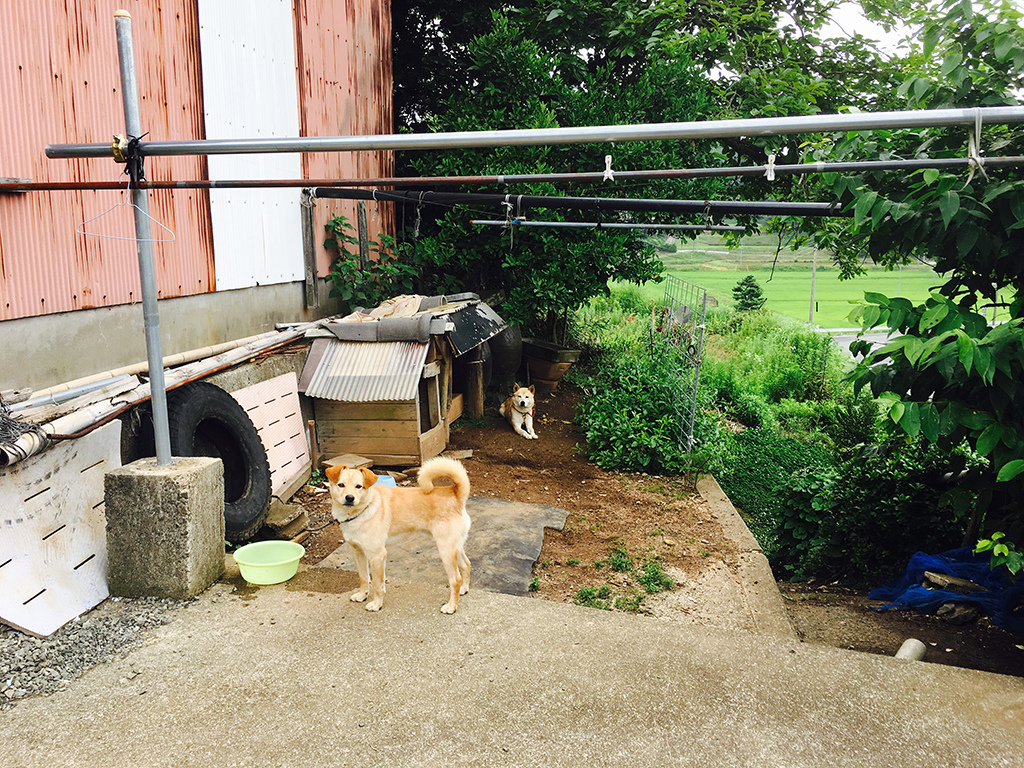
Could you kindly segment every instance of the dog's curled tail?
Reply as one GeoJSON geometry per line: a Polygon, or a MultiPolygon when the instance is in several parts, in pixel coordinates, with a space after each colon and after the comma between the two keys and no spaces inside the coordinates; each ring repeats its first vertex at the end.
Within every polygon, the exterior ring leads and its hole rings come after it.
{"type": "Polygon", "coordinates": [[[423,463],[418,474],[418,485],[428,491],[434,488],[433,480],[440,477],[449,477],[454,482],[456,495],[463,507],[470,494],[470,481],[466,470],[459,461],[446,457],[436,457],[423,463]]]}

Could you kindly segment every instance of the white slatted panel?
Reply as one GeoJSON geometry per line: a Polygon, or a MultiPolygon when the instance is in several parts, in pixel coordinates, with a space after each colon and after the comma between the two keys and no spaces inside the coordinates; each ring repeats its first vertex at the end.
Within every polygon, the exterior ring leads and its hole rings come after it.
{"type": "MultiPolygon", "coordinates": [[[[299,117],[292,0],[199,0],[199,12],[205,121],[207,139],[299,137],[299,117]]],[[[303,280],[303,263],[299,189],[263,190],[210,190],[217,290],[221,290],[303,280]]],[[[209,179],[288,179],[301,177],[301,158],[299,154],[209,155],[209,179]]]]}
{"type": "Polygon", "coordinates": [[[47,451],[0,471],[0,621],[34,635],[46,636],[108,597],[104,474],[120,466],[121,422],[116,420],[79,439],[60,442],[47,451]]]}
{"type": "Polygon", "coordinates": [[[310,460],[305,428],[301,413],[297,389],[298,379],[293,371],[236,391],[231,394],[244,408],[255,426],[266,451],[271,471],[272,494],[277,494],[295,477],[309,468],[310,460]]]}

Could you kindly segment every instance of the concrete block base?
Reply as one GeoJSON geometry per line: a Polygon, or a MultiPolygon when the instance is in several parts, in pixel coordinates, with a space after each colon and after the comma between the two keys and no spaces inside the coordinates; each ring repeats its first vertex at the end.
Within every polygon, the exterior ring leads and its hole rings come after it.
{"type": "Polygon", "coordinates": [[[114,595],[132,597],[147,596],[185,600],[203,591],[221,576],[224,566],[224,502],[223,467],[220,459],[203,457],[175,457],[169,466],[159,467],[154,458],[141,459],[105,475],[105,502],[109,590],[114,595]]]}

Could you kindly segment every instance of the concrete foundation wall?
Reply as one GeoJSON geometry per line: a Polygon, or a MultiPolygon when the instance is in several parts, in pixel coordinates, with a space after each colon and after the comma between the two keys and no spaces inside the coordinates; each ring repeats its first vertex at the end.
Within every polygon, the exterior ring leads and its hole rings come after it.
{"type": "MultiPolygon", "coordinates": [[[[0,390],[30,388],[36,390],[146,360],[147,356],[141,303],[65,313],[0,322],[0,390]]],[[[273,330],[276,323],[307,321],[339,312],[336,301],[327,297],[328,286],[321,281],[321,307],[309,312],[304,308],[304,283],[296,282],[161,300],[158,307],[164,356],[225,342],[273,330]]]]}

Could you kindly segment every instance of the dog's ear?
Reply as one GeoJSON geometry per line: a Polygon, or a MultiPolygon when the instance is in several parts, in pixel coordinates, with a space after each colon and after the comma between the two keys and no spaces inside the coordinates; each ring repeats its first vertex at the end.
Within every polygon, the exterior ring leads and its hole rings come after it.
{"type": "Polygon", "coordinates": [[[535,392],[535,385],[531,385],[529,388],[529,390],[533,395],[535,392]]]}
{"type": "Polygon", "coordinates": [[[348,468],[345,465],[329,466],[325,471],[325,474],[331,483],[337,484],[338,479],[342,471],[348,468]]]}
{"type": "Polygon", "coordinates": [[[513,384],[513,393],[521,388],[517,381],[514,383],[513,384]]]}
{"type": "Polygon", "coordinates": [[[366,468],[362,468],[361,471],[363,476],[364,482],[364,487],[367,488],[371,487],[378,479],[376,475],[373,472],[366,468]]]}

